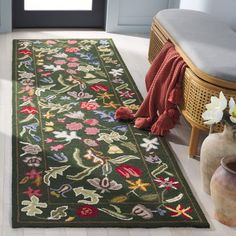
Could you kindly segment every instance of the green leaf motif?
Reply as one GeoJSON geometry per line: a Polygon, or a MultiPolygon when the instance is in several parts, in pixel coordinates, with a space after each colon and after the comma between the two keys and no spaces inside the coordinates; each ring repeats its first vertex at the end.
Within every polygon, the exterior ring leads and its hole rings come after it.
{"type": "Polygon", "coordinates": [[[86,169],[89,167],[87,165],[86,167],[83,163],[83,161],[80,155],[80,150],[76,148],[73,154],[73,157],[77,164],[79,166],[86,169]]]}
{"type": "Polygon", "coordinates": [[[144,194],[146,195],[142,195],[140,198],[145,201],[149,202],[158,201],[158,203],[160,199],[158,194],[144,194]]]}
{"type": "Polygon", "coordinates": [[[88,176],[96,169],[100,167],[100,165],[97,165],[97,166],[89,168],[87,168],[75,175],[67,175],[66,178],[74,181],[78,181],[83,179],[87,176],[88,176]]]}
{"type": "Polygon", "coordinates": [[[114,164],[120,164],[130,161],[128,160],[132,160],[136,159],[139,160],[140,158],[136,156],[130,155],[122,155],[124,156],[120,156],[114,159],[110,160],[110,162],[112,162],[114,164]]]}
{"type": "Polygon", "coordinates": [[[51,211],[50,213],[50,217],[47,218],[50,220],[60,220],[62,218],[67,216],[66,210],[68,210],[68,206],[60,206],[62,207],[57,207],[56,209],[51,211]]]}
{"type": "Polygon", "coordinates": [[[103,79],[92,79],[90,80],[89,80],[84,81],[88,84],[96,84],[97,83],[107,81],[103,79]]]}
{"type": "Polygon", "coordinates": [[[135,153],[138,153],[136,146],[136,145],[131,142],[124,142],[126,143],[121,143],[121,145],[127,148],[135,153]]]}
{"type": "Polygon", "coordinates": [[[110,174],[112,171],[112,167],[110,163],[108,162],[106,162],[102,167],[102,171],[104,176],[110,174]]]}
{"type": "Polygon", "coordinates": [[[79,200],[78,203],[90,204],[93,205],[97,204],[102,196],[101,196],[95,192],[97,191],[95,190],[91,190],[85,189],[82,187],[77,187],[79,188],[74,188],[73,190],[75,193],[76,197],[80,195],[83,195],[84,199],[91,199],[89,200],[79,200]]]}
{"type": "Polygon", "coordinates": [[[53,178],[55,179],[59,176],[57,175],[61,175],[62,176],[64,171],[68,169],[71,166],[69,165],[64,165],[66,166],[54,167],[50,167],[49,170],[45,171],[46,175],[44,175],[44,183],[48,185],[49,187],[50,185],[50,179],[53,178]]]}
{"type": "Polygon", "coordinates": [[[42,214],[43,212],[38,208],[47,208],[47,203],[43,203],[39,202],[39,198],[33,195],[34,196],[31,196],[30,200],[26,200],[22,201],[22,205],[26,206],[21,209],[22,212],[26,212],[26,215],[29,216],[35,216],[37,214],[42,214]]]}
{"type": "Polygon", "coordinates": [[[122,220],[128,221],[133,220],[133,217],[130,217],[122,214],[118,212],[114,211],[104,208],[99,208],[99,210],[115,218],[122,220]]]}

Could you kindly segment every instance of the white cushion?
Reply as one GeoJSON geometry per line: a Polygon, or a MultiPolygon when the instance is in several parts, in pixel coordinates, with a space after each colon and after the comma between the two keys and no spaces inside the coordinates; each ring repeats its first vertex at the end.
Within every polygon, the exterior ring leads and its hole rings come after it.
{"type": "Polygon", "coordinates": [[[157,19],[169,34],[181,48],[197,68],[206,73],[213,76],[230,81],[236,81],[236,33],[231,30],[229,26],[215,18],[205,13],[196,11],[179,9],[168,9],[159,12],[156,16],[157,19]]]}

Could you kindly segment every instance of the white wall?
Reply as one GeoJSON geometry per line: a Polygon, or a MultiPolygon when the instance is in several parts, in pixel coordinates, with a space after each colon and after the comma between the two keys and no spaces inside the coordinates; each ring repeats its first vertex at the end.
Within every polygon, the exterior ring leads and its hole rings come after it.
{"type": "Polygon", "coordinates": [[[106,31],[111,32],[126,32],[145,33],[149,32],[151,27],[151,23],[153,18],[158,11],[168,8],[169,4],[169,0],[112,0],[108,0],[106,26],[106,31]]]}
{"type": "Polygon", "coordinates": [[[229,24],[236,32],[236,0],[180,0],[180,8],[185,9],[190,9],[202,11],[210,14],[215,16],[229,24]]]}

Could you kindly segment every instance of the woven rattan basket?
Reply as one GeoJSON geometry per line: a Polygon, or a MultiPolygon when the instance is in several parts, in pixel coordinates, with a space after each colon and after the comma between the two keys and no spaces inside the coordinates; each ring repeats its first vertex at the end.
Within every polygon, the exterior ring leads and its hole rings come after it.
{"type": "MultiPolygon", "coordinates": [[[[152,24],[150,39],[149,54],[149,59],[150,63],[151,63],[163,46],[168,40],[174,44],[176,49],[184,59],[188,66],[185,73],[183,81],[183,92],[184,102],[180,108],[182,113],[186,119],[192,126],[192,131],[190,143],[189,148],[189,155],[193,156],[197,154],[197,150],[198,138],[199,130],[209,130],[209,126],[204,125],[202,118],[202,114],[205,110],[205,105],[210,102],[210,97],[214,95],[218,96],[220,91],[222,91],[228,99],[232,97],[236,99],[236,84],[228,83],[217,78],[210,77],[198,70],[171,37],[159,23],[155,17],[152,24]],[[197,71],[198,75],[194,72],[197,71]]],[[[219,124],[215,129],[217,132],[223,128],[219,124]]]]}

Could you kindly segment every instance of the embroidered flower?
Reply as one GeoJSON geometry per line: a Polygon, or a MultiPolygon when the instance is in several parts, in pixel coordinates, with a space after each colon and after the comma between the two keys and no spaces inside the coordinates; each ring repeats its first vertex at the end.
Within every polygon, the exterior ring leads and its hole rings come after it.
{"type": "Polygon", "coordinates": [[[110,145],[108,151],[109,154],[120,154],[124,152],[116,145],[110,145]]]}
{"type": "Polygon", "coordinates": [[[100,129],[99,129],[95,127],[90,127],[92,128],[89,127],[85,129],[85,133],[88,135],[95,135],[100,132],[100,129]]]}
{"type": "Polygon", "coordinates": [[[156,163],[161,164],[162,162],[160,158],[156,155],[148,155],[150,156],[145,156],[145,160],[150,163],[156,163]]]}
{"type": "Polygon", "coordinates": [[[36,156],[32,156],[30,157],[25,157],[23,161],[24,162],[29,166],[32,167],[39,167],[41,163],[42,159],[41,157],[36,156]]]}
{"type": "Polygon", "coordinates": [[[53,45],[57,43],[56,41],[52,40],[48,40],[47,39],[46,44],[51,45],[53,45]]]}
{"type": "Polygon", "coordinates": [[[55,145],[50,147],[51,151],[58,151],[64,149],[64,144],[57,144],[59,145],[55,145]]]}
{"type": "Polygon", "coordinates": [[[68,48],[65,48],[65,52],[71,53],[75,53],[80,51],[81,50],[77,47],[72,47],[68,48]]]}
{"type": "Polygon", "coordinates": [[[36,76],[32,73],[31,73],[24,71],[20,71],[19,73],[20,79],[25,79],[23,78],[28,79],[30,79],[36,76]]]}
{"type": "Polygon", "coordinates": [[[122,75],[124,72],[123,68],[119,68],[121,69],[113,69],[108,73],[111,74],[115,77],[122,75]]]}
{"type": "Polygon", "coordinates": [[[84,115],[85,115],[83,112],[79,111],[75,112],[72,112],[64,115],[67,117],[75,119],[84,119],[84,115]]]}
{"type": "Polygon", "coordinates": [[[136,177],[140,177],[142,174],[142,172],[140,168],[136,167],[126,164],[122,164],[115,168],[115,171],[121,176],[127,178],[129,178],[133,176],[136,177]]]}
{"type": "Polygon", "coordinates": [[[95,140],[89,139],[84,139],[83,142],[87,145],[91,147],[95,147],[99,145],[98,144],[95,140]]]}
{"type": "Polygon", "coordinates": [[[154,149],[158,149],[158,145],[160,145],[158,141],[158,138],[154,138],[150,140],[151,139],[144,138],[142,139],[144,143],[140,144],[141,147],[145,148],[147,152],[151,151],[152,149],[156,150],[154,149]]]}
{"type": "Polygon", "coordinates": [[[68,40],[67,43],[72,45],[77,43],[77,40],[68,40]]]}
{"type": "Polygon", "coordinates": [[[83,205],[79,207],[76,210],[76,215],[82,218],[93,218],[98,216],[99,211],[96,207],[89,205],[83,205]]]}
{"type": "Polygon", "coordinates": [[[23,194],[25,194],[30,198],[33,196],[37,196],[38,197],[42,196],[41,191],[40,189],[35,189],[35,190],[30,187],[28,187],[27,191],[24,191],[23,194]]]}
{"type": "Polygon", "coordinates": [[[34,169],[32,169],[28,172],[25,173],[25,177],[26,176],[30,179],[36,179],[41,178],[42,171],[41,173],[41,171],[37,171],[37,170],[33,168],[34,169]]]}
{"type": "Polygon", "coordinates": [[[20,98],[23,102],[32,101],[33,99],[33,97],[31,96],[23,96],[20,98]]]}
{"type": "Polygon", "coordinates": [[[95,110],[101,106],[97,103],[95,102],[81,102],[80,104],[80,108],[86,110],[95,110]]]}
{"type": "Polygon", "coordinates": [[[169,177],[165,178],[164,177],[160,177],[156,179],[153,181],[159,185],[159,188],[166,188],[166,190],[175,189],[175,191],[178,187],[179,186],[179,182],[172,178],[170,179],[169,177]]]}
{"type": "Polygon", "coordinates": [[[79,66],[80,64],[75,62],[71,62],[66,65],[70,68],[74,68],[79,66]]]}
{"type": "Polygon", "coordinates": [[[118,190],[122,188],[122,184],[118,184],[115,180],[109,180],[108,177],[104,177],[103,179],[95,178],[86,180],[93,186],[96,187],[97,190],[101,190],[101,193],[108,192],[110,192],[110,190],[118,190]]]}
{"type": "Polygon", "coordinates": [[[150,183],[143,183],[141,179],[136,180],[138,181],[133,181],[127,180],[125,181],[131,185],[129,186],[128,187],[128,188],[134,190],[134,191],[138,189],[139,189],[146,192],[147,191],[147,187],[151,185],[150,183]]]}
{"type": "Polygon", "coordinates": [[[64,60],[56,60],[55,59],[54,64],[58,65],[62,65],[66,64],[66,61],[64,60]]]}
{"type": "Polygon", "coordinates": [[[44,141],[47,143],[50,143],[54,142],[54,139],[50,138],[48,138],[44,141]]]}
{"type": "Polygon", "coordinates": [[[29,114],[33,114],[34,115],[38,113],[38,112],[37,108],[30,106],[24,106],[20,111],[20,113],[29,114]]]}
{"type": "Polygon", "coordinates": [[[101,141],[103,141],[109,144],[113,143],[115,141],[127,140],[128,139],[125,135],[121,135],[117,132],[112,131],[110,134],[106,133],[99,133],[99,138],[96,140],[101,141]]]}
{"type": "Polygon", "coordinates": [[[90,89],[96,92],[103,91],[108,91],[109,89],[109,87],[105,85],[101,84],[95,84],[91,86],[90,85],[90,89]]]}
{"type": "Polygon", "coordinates": [[[18,54],[31,55],[33,53],[29,50],[20,50],[19,49],[18,54]]]}
{"type": "Polygon", "coordinates": [[[53,134],[54,134],[56,139],[63,139],[65,140],[63,141],[70,142],[74,139],[81,140],[81,138],[77,136],[76,132],[75,131],[69,132],[69,133],[68,135],[67,131],[54,131],[53,134]]]}
{"type": "Polygon", "coordinates": [[[26,85],[30,86],[33,86],[34,82],[33,84],[33,80],[29,79],[24,79],[19,82],[24,86],[28,86],[26,85]]]}
{"type": "Polygon", "coordinates": [[[66,59],[70,62],[77,62],[78,60],[78,58],[74,57],[70,57],[66,59]]]}
{"type": "Polygon", "coordinates": [[[128,98],[132,98],[133,96],[134,94],[135,96],[135,93],[131,91],[119,91],[120,96],[123,97],[128,98]]]}
{"type": "MultiPolygon", "coordinates": [[[[23,147],[22,148],[22,149],[24,152],[25,153],[20,155],[22,156],[26,154],[29,154],[36,155],[40,152],[42,152],[42,150],[40,146],[39,145],[27,144],[23,147]]],[[[24,142],[23,144],[25,144],[24,142]]]]}
{"type": "Polygon", "coordinates": [[[91,126],[95,126],[99,123],[97,119],[88,119],[84,120],[84,123],[90,125],[91,126]]]}
{"type": "Polygon", "coordinates": [[[73,74],[74,75],[78,73],[74,70],[72,69],[68,69],[65,71],[69,74],[73,74]]]}
{"type": "Polygon", "coordinates": [[[84,126],[80,123],[78,122],[71,122],[73,123],[66,124],[66,128],[71,131],[77,131],[82,129],[83,127],[84,126]]]}
{"type": "Polygon", "coordinates": [[[176,208],[168,207],[170,206],[165,206],[165,208],[169,210],[170,212],[171,210],[171,217],[177,217],[182,215],[184,218],[189,219],[193,219],[192,216],[191,217],[188,213],[192,211],[191,207],[184,208],[182,205],[178,204],[176,208]]]}

